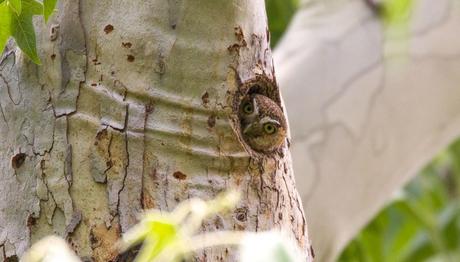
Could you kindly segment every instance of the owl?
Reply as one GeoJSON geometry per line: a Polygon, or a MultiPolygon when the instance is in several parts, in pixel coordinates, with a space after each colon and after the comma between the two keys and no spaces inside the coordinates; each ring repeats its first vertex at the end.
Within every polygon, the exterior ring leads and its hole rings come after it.
{"type": "Polygon", "coordinates": [[[269,153],[279,148],[285,141],[287,130],[285,117],[280,107],[272,100],[264,95],[256,94],[250,94],[242,102],[240,106],[239,113],[242,134],[246,142],[253,150],[265,153],[269,153]]]}

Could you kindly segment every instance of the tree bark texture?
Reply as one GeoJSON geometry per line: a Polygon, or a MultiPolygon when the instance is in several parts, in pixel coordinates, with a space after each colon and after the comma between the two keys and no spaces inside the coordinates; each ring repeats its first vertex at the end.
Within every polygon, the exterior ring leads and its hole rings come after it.
{"type": "Polygon", "coordinates": [[[453,0],[415,0],[410,22],[406,32],[384,27],[382,20],[361,0],[303,1],[288,31],[275,52],[275,61],[278,77],[291,124],[293,160],[297,183],[307,214],[312,242],[318,261],[334,261],[348,241],[364,226],[389,199],[394,191],[399,189],[438,152],[460,135],[460,33],[460,2],[453,0]]]}
{"type": "MultiPolygon", "coordinates": [[[[58,12],[46,27],[41,19],[36,21],[39,52],[42,62],[41,66],[34,65],[10,42],[0,62],[0,181],[0,242],[3,259],[20,256],[34,241],[53,233],[66,237],[80,257],[100,261],[121,260],[113,245],[120,235],[136,222],[136,216],[142,209],[153,208],[170,211],[180,202],[191,197],[210,199],[223,190],[234,187],[242,192],[243,199],[233,212],[219,215],[204,223],[203,230],[243,230],[260,231],[275,228],[283,229],[296,239],[306,254],[310,251],[302,205],[295,188],[287,140],[280,150],[267,154],[255,152],[244,142],[237,113],[241,99],[250,91],[262,93],[282,105],[274,74],[263,0],[201,1],[156,0],[152,1],[71,1],[61,0],[58,12]]],[[[236,252],[231,247],[204,250],[197,257],[199,261],[236,260],[236,252]]]]}

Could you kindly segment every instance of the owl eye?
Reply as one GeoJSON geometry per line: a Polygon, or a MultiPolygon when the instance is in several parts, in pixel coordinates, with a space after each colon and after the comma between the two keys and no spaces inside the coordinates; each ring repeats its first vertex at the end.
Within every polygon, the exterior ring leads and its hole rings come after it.
{"type": "Polygon", "coordinates": [[[243,112],[247,114],[250,114],[254,112],[254,108],[252,104],[248,102],[247,103],[243,105],[243,112]]]}
{"type": "Polygon", "coordinates": [[[263,127],[265,132],[265,133],[270,134],[272,134],[276,132],[277,131],[277,127],[274,124],[270,123],[266,123],[266,125],[265,123],[263,127]]]}

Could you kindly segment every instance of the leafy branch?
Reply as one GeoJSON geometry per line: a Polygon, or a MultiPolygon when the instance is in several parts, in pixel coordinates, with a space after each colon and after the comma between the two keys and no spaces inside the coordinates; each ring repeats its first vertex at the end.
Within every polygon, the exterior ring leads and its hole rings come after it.
{"type": "MultiPolygon", "coordinates": [[[[233,209],[238,202],[239,196],[238,192],[231,191],[218,196],[215,200],[205,201],[198,199],[190,199],[181,203],[171,212],[164,212],[157,210],[146,211],[142,216],[140,222],[124,234],[118,245],[118,249],[123,252],[142,243],[142,247],[135,259],[136,262],[176,262],[181,261],[192,253],[202,249],[217,246],[240,246],[240,262],[296,262],[305,261],[295,243],[279,232],[273,231],[259,233],[240,231],[220,231],[197,234],[205,219],[215,214],[233,209]]],[[[20,261],[27,262],[49,262],[53,261],[76,262],[81,262],[67,245],[64,240],[57,237],[51,236],[44,239],[33,245],[20,261]]]]}
{"type": "Polygon", "coordinates": [[[35,30],[32,19],[35,16],[44,16],[46,23],[54,11],[57,1],[58,0],[44,0],[41,2],[34,0],[0,0],[0,50],[3,51],[7,42],[10,37],[13,37],[18,46],[34,63],[39,64],[41,63],[37,51],[35,30]]]}

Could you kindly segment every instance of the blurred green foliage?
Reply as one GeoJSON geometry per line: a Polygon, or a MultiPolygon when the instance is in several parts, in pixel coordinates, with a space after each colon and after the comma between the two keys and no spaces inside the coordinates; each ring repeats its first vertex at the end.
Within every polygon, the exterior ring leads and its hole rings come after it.
{"type": "Polygon", "coordinates": [[[382,16],[384,21],[389,25],[402,25],[407,26],[414,5],[413,0],[385,0],[382,4],[382,16]]]}
{"type": "Polygon", "coordinates": [[[420,173],[417,177],[404,188],[397,198],[376,216],[343,251],[339,261],[370,261],[374,262],[385,261],[397,262],[402,261],[460,261],[460,139],[438,156],[426,167],[420,173]]]}
{"type": "Polygon", "coordinates": [[[266,0],[266,7],[269,27],[271,35],[271,43],[272,49],[276,45],[282,36],[286,29],[294,14],[298,7],[299,0],[266,0]]]}
{"type": "MultiPolygon", "coordinates": [[[[222,212],[234,209],[240,198],[240,192],[230,190],[220,194],[214,199],[206,201],[196,198],[189,199],[182,202],[171,212],[156,210],[147,210],[142,213],[141,221],[124,233],[116,248],[122,252],[142,244],[140,250],[133,261],[138,262],[175,262],[197,260],[192,258],[191,254],[202,249],[217,246],[239,246],[239,261],[244,262],[299,262],[307,260],[298,247],[297,242],[280,231],[275,230],[262,232],[236,231],[227,231],[199,232],[205,219],[222,212]]],[[[25,262],[82,262],[63,238],[56,236],[48,236],[35,243],[19,261],[25,262]]]]}

